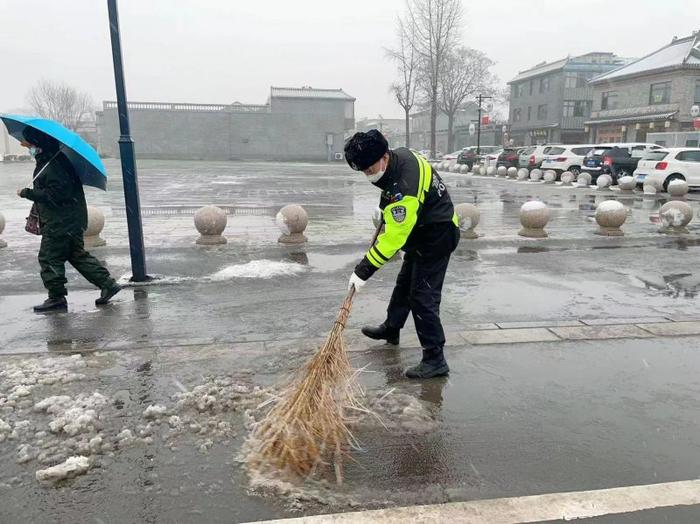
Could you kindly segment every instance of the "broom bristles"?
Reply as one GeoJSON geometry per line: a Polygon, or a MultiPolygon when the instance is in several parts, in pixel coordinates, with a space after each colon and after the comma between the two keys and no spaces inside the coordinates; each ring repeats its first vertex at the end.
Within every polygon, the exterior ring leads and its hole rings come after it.
{"type": "Polygon", "coordinates": [[[254,425],[249,440],[250,447],[247,456],[248,466],[260,470],[272,469],[301,477],[307,477],[315,473],[320,466],[333,465],[337,482],[342,484],[342,463],[350,448],[358,445],[346,423],[346,412],[351,408],[363,409],[356,399],[360,391],[356,375],[349,361],[343,338],[343,331],[351,309],[354,290],[350,290],[338,314],[333,327],[325,342],[311,360],[306,364],[297,378],[288,385],[262,420],[254,425]]]}

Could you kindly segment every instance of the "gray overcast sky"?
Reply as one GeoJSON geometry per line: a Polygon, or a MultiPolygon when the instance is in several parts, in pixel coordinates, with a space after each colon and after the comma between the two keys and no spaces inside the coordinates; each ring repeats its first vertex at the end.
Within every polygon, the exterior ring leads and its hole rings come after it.
{"type": "MultiPolygon", "coordinates": [[[[383,49],[393,44],[396,15],[404,11],[405,0],[354,0],[342,2],[327,0],[119,0],[128,97],[135,101],[183,101],[205,103],[265,103],[271,85],[341,88],[357,98],[356,116],[401,116],[401,111],[387,91],[395,73],[386,60],[383,49]]],[[[700,0],[500,0],[479,2],[464,0],[465,22],[462,32],[463,44],[485,51],[497,64],[494,70],[504,84],[518,72],[539,62],[592,51],[612,51],[623,56],[642,56],[669,42],[674,35],[685,36],[700,28],[700,0]]],[[[97,102],[115,98],[105,0],[0,0],[0,110],[25,107],[26,92],[40,78],[64,81],[90,93],[97,102]]]]}

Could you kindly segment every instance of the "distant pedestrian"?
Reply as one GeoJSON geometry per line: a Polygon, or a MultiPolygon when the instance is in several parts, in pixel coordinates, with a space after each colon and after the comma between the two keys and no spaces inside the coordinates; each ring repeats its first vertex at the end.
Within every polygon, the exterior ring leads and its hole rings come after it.
{"type": "Polygon", "coordinates": [[[87,206],[82,184],[71,163],[59,148],[59,142],[45,134],[28,126],[24,131],[22,144],[36,160],[33,187],[17,190],[18,196],[35,202],[32,211],[38,212],[38,223],[42,239],[38,257],[43,283],[48,292],[48,299],[33,308],[35,312],[59,311],[67,309],[65,263],[69,262],[82,276],[102,291],[95,305],[106,305],[121,289],[105,267],[84,249],[83,234],[87,227],[87,206]]]}

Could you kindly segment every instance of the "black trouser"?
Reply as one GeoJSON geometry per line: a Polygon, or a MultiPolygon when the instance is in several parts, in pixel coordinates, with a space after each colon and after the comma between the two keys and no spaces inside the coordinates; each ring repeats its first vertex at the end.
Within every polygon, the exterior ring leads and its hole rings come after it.
{"type": "Polygon", "coordinates": [[[42,238],[38,258],[41,269],[41,276],[44,286],[48,290],[49,298],[57,298],[67,295],[65,272],[65,263],[69,262],[79,273],[91,283],[101,289],[110,289],[115,283],[107,269],[103,267],[97,259],[85,251],[83,236],[80,232],[75,234],[43,235],[42,238]]]}
{"type": "Polygon", "coordinates": [[[387,311],[387,318],[386,325],[391,328],[402,329],[411,311],[419,340],[423,349],[442,349],[445,343],[445,338],[439,315],[442,288],[450,257],[449,254],[440,258],[427,259],[406,253],[404,257],[403,265],[397,277],[396,284],[387,311]]]}

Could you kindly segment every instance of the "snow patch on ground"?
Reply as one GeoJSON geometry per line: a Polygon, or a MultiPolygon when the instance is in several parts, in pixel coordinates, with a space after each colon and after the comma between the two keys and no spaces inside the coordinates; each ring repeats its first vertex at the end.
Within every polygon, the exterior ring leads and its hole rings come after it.
{"type": "Polygon", "coordinates": [[[56,483],[60,481],[76,477],[85,473],[91,468],[91,462],[89,458],[84,456],[72,456],[62,463],[36,472],[36,478],[39,482],[46,483],[56,483]]]}
{"type": "Polygon", "coordinates": [[[274,261],[270,260],[255,260],[245,264],[233,265],[226,267],[210,276],[208,280],[216,282],[230,280],[236,278],[257,278],[266,279],[281,276],[293,276],[307,271],[306,267],[295,263],[274,261]]]}

